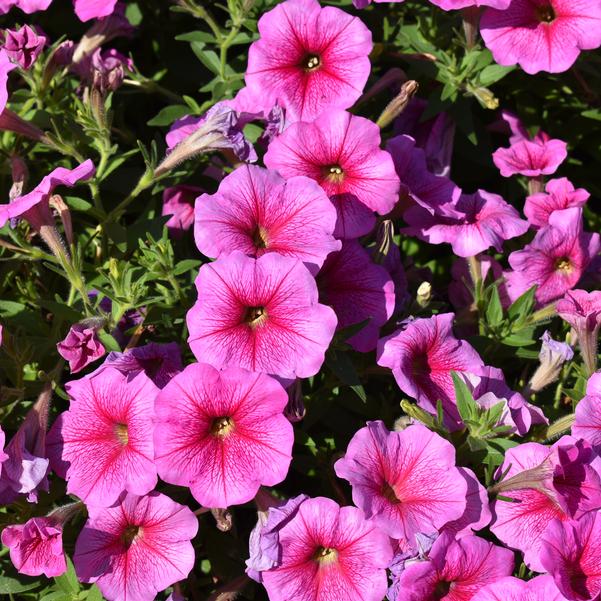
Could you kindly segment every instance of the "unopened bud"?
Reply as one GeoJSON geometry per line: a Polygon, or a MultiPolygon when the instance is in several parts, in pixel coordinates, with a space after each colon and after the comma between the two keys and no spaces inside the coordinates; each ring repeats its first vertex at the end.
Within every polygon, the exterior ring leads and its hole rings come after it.
{"type": "Polygon", "coordinates": [[[397,117],[403,112],[419,88],[419,84],[413,80],[409,80],[403,84],[399,93],[386,107],[376,122],[378,126],[382,129],[386,127],[397,117]]]}
{"type": "Polygon", "coordinates": [[[224,532],[231,530],[233,523],[232,515],[229,509],[215,508],[211,508],[211,512],[216,521],[217,528],[221,531],[224,532]]]}
{"type": "Polygon", "coordinates": [[[574,354],[572,349],[568,344],[553,340],[547,330],[541,338],[542,343],[539,355],[540,364],[530,381],[526,393],[537,392],[541,390],[558,379],[560,374],[561,369],[564,363],[572,359],[574,354]]]}
{"type": "Polygon", "coordinates": [[[430,283],[426,281],[423,281],[418,288],[416,296],[416,302],[420,307],[425,308],[430,302],[432,298],[432,287],[430,283]]]}

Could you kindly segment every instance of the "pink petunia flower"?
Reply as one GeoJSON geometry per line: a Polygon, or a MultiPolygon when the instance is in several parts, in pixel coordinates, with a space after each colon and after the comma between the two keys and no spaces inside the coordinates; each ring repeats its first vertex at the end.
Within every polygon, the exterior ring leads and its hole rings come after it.
{"type": "Polygon", "coordinates": [[[0,476],[2,472],[2,465],[7,458],[8,460],[8,455],[4,452],[5,436],[5,434],[0,425],[0,476]]]}
{"type": "Polygon", "coordinates": [[[541,560],[544,567],[553,578],[556,586],[563,595],[573,601],[596,600],[601,592],[601,548],[599,544],[601,533],[601,512],[590,513],[577,520],[563,522],[559,520],[553,520],[546,529],[542,539],[541,560]]]}
{"type": "Polygon", "coordinates": [[[528,196],[525,203],[524,209],[524,213],[531,224],[538,228],[548,225],[549,221],[549,217],[554,211],[574,207],[583,207],[586,203],[590,196],[589,192],[581,188],[575,189],[572,183],[566,178],[551,179],[546,185],[546,193],[539,193],[528,196]]]}
{"type": "Polygon", "coordinates": [[[601,291],[587,292],[583,290],[571,290],[557,304],[557,313],[575,330],[583,359],[589,375],[596,371],[598,350],[598,338],[601,327],[601,291]]]}
{"type": "Polygon", "coordinates": [[[154,402],[159,390],[145,374],[141,373],[131,380],[113,367],[103,370],[96,376],[69,382],[67,389],[71,400],[69,410],[61,414],[55,422],[49,434],[48,451],[54,471],[67,480],[67,491],[77,496],[90,505],[105,506],[112,505],[124,491],[141,495],[146,494],[154,488],[157,482],[157,472],[154,460],[153,434],[154,402]]]}
{"type": "Polygon", "coordinates": [[[415,534],[440,530],[446,523],[461,518],[466,508],[467,483],[455,466],[455,450],[452,445],[437,434],[418,424],[410,426],[401,432],[387,430],[383,422],[376,421],[359,430],[350,441],[345,456],[335,463],[336,475],[349,481],[352,487],[353,501],[364,513],[366,517],[392,538],[405,540],[413,546],[415,534]]]}
{"type": "Polygon", "coordinates": [[[59,355],[69,362],[69,366],[71,373],[76,373],[82,370],[89,364],[95,361],[104,355],[107,352],[97,336],[97,327],[87,325],[83,323],[76,323],[71,326],[66,337],[56,345],[59,355]]]}
{"type": "Polygon", "coordinates": [[[356,240],[345,240],[340,251],[330,254],[316,278],[321,301],[334,309],[338,318],[338,327],[343,328],[369,320],[361,330],[346,340],[356,351],[367,352],[376,348],[381,326],[388,321],[394,310],[396,301],[394,284],[388,271],[383,267],[374,263],[369,254],[356,240]]]}
{"type": "Polygon", "coordinates": [[[511,253],[509,257],[509,263],[514,271],[506,274],[507,290],[512,302],[534,285],[538,285],[535,296],[539,306],[561,298],[569,290],[576,286],[584,271],[601,248],[600,237],[597,233],[590,234],[583,232],[582,208],[570,208],[553,212],[549,218],[549,225],[539,230],[533,241],[522,250],[511,253]]]}
{"type": "Polygon", "coordinates": [[[501,252],[504,241],[520,236],[529,229],[529,224],[520,218],[518,212],[502,198],[498,195],[480,190],[474,194],[462,194],[455,203],[435,208],[432,212],[419,205],[409,208],[403,215],[409,226],[407,232],[433,244],[450,243],[454,254],[461,257],[472,257],[492,247],[501,252]]]}
{"type": "Polygon", "coordinates": [[[335,599],[339,601],[381,601],[386,592],[387,585],[386,568],[392,558],[392,550],[389,538],[372,524],[364,519],[361,511],[354,507],[340,507],[332,500],[320,497],[305,500],[299,505],[293,517],[278,531],[279,561],[277,566],[262,573],[263,582],[271,601],[327,601],[335,599]]]}
{"type": "Polygon", "coordinates": [[[539,576],[527,582],[513,577],[509,577],[503,578],[485,587],[474,596],[472,601],[568,601],[557,588],[551,576],[539,576]]]}
{"type": "Polygon", "coordinates": [[[305,263],[312,273],[317,273],[329,253],[340,248],[340,242],[335,240],[332,235],[336,222],[336,210],[325,193],[316,182],[305,177],[293,177],[286,181],[277,172],[255,166],[242,166],[223,179],[216,194],[199,196],[195,210],[195,239],[198,249],[209,258],[239,250],[250,256],[259,257],[268,252],[273,252],[299,259],[305,263]]]}
{"type": "Polygon", "coordinates": [[[75,13],[82,23],[89,20],[110,16],[114,11],[118,0],[74,0],[74,7],[75,13]]]}
{"type": "Polygon", "coordinates": [[[197,197],[202,193],[202,189],[194,186],[184,185],[177,185],[177,186],[166,188],[163,193],[163,197],[162,216],[172,216],[166,223],[170,235],[176,239],[181,237],[185,231],[187,231],[194,225],[194,203],[197,197]]]}
{"type": "Polygon", "coordinates": [[[34,64],[47,42],[46,36],[39,34],[33,29],[26,25],[17,30],[13,31],[8,29],[5,31],[4,48],[10,59],[16,63],[23,69],[27,70],[34,64]]]}
{"type": "Polygon", "coordinates": [[[507,9],[512,0],[430,0],[432,3],[446,11],[457,10],[469,7],[492,7],[501,10],[507,9]]]}
{"type": "Polygon", "coordinates": [[[463,373],[473,372],[484,365],[477,352],[465,341],[458,340],[452,333],[452,324],[455,314],[447,313],[426,318],[414,319],[403,329],[379,341],[377,359],[378,365],[390,368],[400,389],[417,400],[419,407],[433,414],[437,415],[437,401],[441,400],[445,421],[445,425],[452,429],[460,428],[460,420],[456,403],[451,371],[463,373]]]}
{"type": "Polygon", "coordinates": [[[273,486],[285,480],[291,460],[291,453],[294,437],[292,426],[283,413],[289,399],[282,385],[272,377],[232,367],[219,371],[207,364],[198,363],[189,366],[166,386],[156,399],[155,460],[160,477],[168,483],[188,486],[196,500],[205,507],[225,508],[231,505],[245,503],[253,498],[261,485],[273,486]]]}
{"type": "Polygon", "coordinates": [[[2,543],[10,549],[11,560],[19,573],[31,576],[38,576],[43,574],[48,577],[58,576],[66,572],[67,568],[63,550],[62,535],[62,525],[50,517],[37,517],[29,519],[24,525],[14,525],[5,527],[1,534],[2,543]]]}
{"type": "Polygon", "coordinates": [[[499,494],[513,501],[498,499],[493,503],[493,519],[491,530],[504,543],[523,552],[526,565],[533,571],[544,572],[541,560],[542,536],[549,523],[554,519],[578,519],[590,512],[595,512],[601,508],[601,460],[586,442],[565,435],[551,447],[533,443],[526,443],[510,449],[506,452],[504,462],[497,472],[505,474],[504,479],[495,487],[499,494]],[[526,520],[529,528],[523,527],[526,520]]]}
{"type": "Polygon", "coordinates": [[[338,215],[334,236],[344,238],[356,238],[370,232],[375,224],[374,211],[382,215],[389,213],[398,201],[399,183],[391,156],[385,151],[380,149],[380,130],[376,124],[368,120],[337,109],[331,109],[320,115],[315,121],[294,123],[270,144],[264,159],[267,166],[277,170],[287,179],[300,175],[308,176],[318,182],[328,195],[336,207],[338,215]]]}
{"type": "Polygon", "coordinates": [[[7,51],[0,47],[0,114],[5,110],[8,99],[8,91],[7,87],[8,81],[8,76],[11,71],[17,68],[17,64],[11,61],[7,51]]]}
{"type": "Polygon", "coordinates": [[[257,259],[249,258],[238,250],[212,263],[203,265],[196,280],[198,300],[186,316],[190,334],[188,342],[197,358],[218,368],[231,366],[264,372],[284,378],[309,377],[316,374],[320,369],[337,325],[337,319],[333,309],[319,303],[316,283],[309,271],[299,260],[270,252],[257,259]]]}
{"type": "Polygon", "coordinates": [[[250,46],[245,80],[251,91],[269,97],[271,106],[277,100],[286,110],[287,118],[292,121],[310,121],[329,108],[349,108],[360,97],[370,72],[369,55],[372,49],[372,38],[370,30],[358,19],[335,7],[321,7],[317,0],[286,0],[261,17],[258,24],[260,38],[250,46]]]}
{"type": "Polygon", "coordinates": [[[538,177],[542,175],[554,174],[567,157],[567,145],[564,141],[556,139],[549,139],[541,142],[537,141],[525,140],[514,143],[508,148],[499,148],[493,154],[493,161],[504,178],[519,174],[530,177],[538,177]]]}
{"type": "Polygon", "coordinates": [[[95,582],[107,601],[152,601],[158,593],[176,582],[186,579],[194,564],[195,554],[191,542],[198,530],[198,520],[189,509],[156,492],[141,497],[125,493],[115,506],[107,508],[88,506],[89,517],[77,540],[73,559],[78,578],[84,582],[95,582]]]}
{"type": "Polygon", "coordinates": [[[78,181],[88,179],[94,175],[95,169],[92,161],[88,160],[72,170],[61,167],[55,169],[48,175],[44,177],[38,185],[30,192],[13,200],[8,204],[0,204],[0,227],[4,226],[10,219],[21,218],[29,222],[31,226],[37,230],[45,225],[53,225],[54,223],[49,204],[49,200],[55,188],[62,185],[72,188],[78,181]]]}
{"type": "Polygon", "coordinates": [[[452,535],[444,532],[436,541],[429,552],[427,560],[409,563],[400,574],[394,587],[397,595],[387,597],[392,601],[429,601],[436,599],[443,601],[470,601],[485,586],[510,575],[514,566],[514,557],[512,552],[473,535],[454,540],[452,535]]]}
{"type": "Polygon", "coordinates": [[[575,421],[572,427],[572,435],[576,437],[582,438],[590,443],[598,453],[601,449],[601,372],[597,372],[590,377],[587,384],[586,394],[576,407],[575,414],[575,421]]]}
{"type": "Polygon", "coordinates": [[[575,62],[581,51],[598,48],[601,44],[601,3],[587,0],[513,0],[505,10],[490,8],[485,11],[480,22],[480,30],[486,46],[490,49],[496,62],[505,66],[519,64],[529,75],[543,71],[558,73],[568,70],[575,62]]]}

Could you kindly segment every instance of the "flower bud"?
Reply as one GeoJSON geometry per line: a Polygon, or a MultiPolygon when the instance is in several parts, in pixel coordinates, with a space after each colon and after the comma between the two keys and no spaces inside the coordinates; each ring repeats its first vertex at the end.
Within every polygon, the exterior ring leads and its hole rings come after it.
{"type": "Polygon", "coordinates": [[[541,338],[542,342],[541,349],[539,355],[540,364],[530,381],[528,387],[528,392],[538,392],[558,379],[562,367],[565,362],[571,360],[574,354],[572,349],[568,344],[553,340],[547,330],[541,338]]]}

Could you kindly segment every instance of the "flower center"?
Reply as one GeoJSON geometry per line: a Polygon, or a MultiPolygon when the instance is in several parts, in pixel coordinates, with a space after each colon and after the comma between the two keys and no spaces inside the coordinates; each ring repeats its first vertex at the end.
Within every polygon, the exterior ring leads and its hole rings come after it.
{"type": "Polygon", "coordinates": [[[440,581],[437,585],[434,591],[433,598],[434,599],[440,600],[444,598],[448,595],[450,591],[452,586],[451,582],[444,581],[440,581]]]}
{"type": "Polygon", "coordinates": [[[556,17],[554,10],[551,4],[547,6],[541,6],[536,8],[536,16],[538,20],[542,23],[550,23],[554,21],[556,17]]]}
{"type": "Polygon", "coordinates": [[[114,432],[120,444],[124,446],[128,444],[129,437],[128,434],[128,428],[126,424],[119,423],[114,426],[114,432]]]}
{"type": "Polygon", "coordinates": [[[389,483],[385,482],[382,487],[381,494],[390,502],[394,504],[398,504],[401,502],[396,495],[395,491],[389,483]]]}
{"type": "Polygon", "coordinates": [[[256,248],[261,249],[266,249],[268,245],[268,239],[266,230],[260,225],[256,225],[256,226],[252,234],[252,240],[256,248]]]}
{"type": "Polygon", "coordinates": [[[333,164],[335,165],[330,165],[323,168],[323,176],[329,181],[335,183],[339,183],[343,181],[344,177],[344,172],[341,166],[337,164],[333,164]]]}
{"type": "Polygon", "coordinates": [[[265,307],[247,307],[243,319],[250,327],[254,328],[259,326],[266,321],[266,314],[265,307]]]}
{"type": "Polygon", "coordinates": [[[321,64],[321,60],[319,56],[315,54],[310,54],[305,57],[303,64],[306,71],[310,71],[309,72],[317,70],[321,64]]]}
{"type": "Polygon", "coordinates": [[[314,559],[322,566],[330,564],[336,561],[338,556],[337,550],[332,548],[326,547],[319,547],[314,555],[314,559]]]}
{"type": "Polygon", "coordinates": [[[140,538],[142,534],[142,527],[132,524],[127,526],[123,532],[121,536],[122,541],[126,547],[130,547],[136,539],[140,538]]]}
{"type": "Polygon", "coordinates": [[[557,260],[555,264],[555,269],[562,272],[566,273],[566,274],[571,272],[573,268],[572,267],[571,261],[566,257],[562,257],[557,260]]]}
{"type": "Polygon", "coordinates": [[[211,433],[215,436],[222,438],[229,434],[232,430],[234,426],[233,420],[229,416],[215,418],[211,426],[211,433]]]}

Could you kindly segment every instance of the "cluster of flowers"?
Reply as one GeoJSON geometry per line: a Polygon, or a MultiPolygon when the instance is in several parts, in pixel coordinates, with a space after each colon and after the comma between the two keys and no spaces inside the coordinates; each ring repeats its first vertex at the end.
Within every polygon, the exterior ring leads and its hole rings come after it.
{"type": "MultiPolygon", "coordinates": [[[[398,132],[382,150],[379,125],[347,111],[360,97],[370,72],[371,32],[358,18],[313,0],[285,0],[259,19],[259,39],[250,46],[245,86],[233,100],[220,102],[203,116],[177,120],[167,136],[168,154],[156,170],[161,175],[198,153],[219,150],[240,164],[210,196],[189,185],[167,189],[163,205],[173,234],[192,228],[199,252],[213,260],[201,266],[196,282],[198,299],[187,315],[188,343],[198,362],[183,367],[177,344],[152,344],[112,354],[92,373],[66,384],[70,404],[46,434],[51,390],[45,390],[1,455],[0,500],[8,504],[22,497],[35,504],[39,490],[47,490],[50,471],[67,481],[67,492],[81,500],[1,532],[15,566],[24,574],[55,576],[66,571],[61,528],[86,505],[88,517],[75,545],[74,566],[82,582],[95,582],[108,600],[148,600],[188,575],[194,564],[197,516],[156,489],[158,480],[188,488],[201,507],[218,510],[255,500],[260,513],[249,542],[248,575],[264,585],[271,600],[412,601],[570,600],[593,599],[601,592],[601,516],[601,373],[597,373],[597,341],[601,320],[601,293],[575,289],[599,256],[600,236],[583,231],[583,207],[590,195],[564,178],[549,180],[567,156],[566,144],[541,132],[532,138],[513,114],[502,115],[512,134],[509,148],[500,148],[493,157],[503,176],[525,175],[531,183],[523,218],[502,197],[482,190],[466,195],[449,177],[449,128],[438,122],[418,145],[406,112],[397,121],[398,132]],[[372,421],[355,433],[334,471],[351,485],[354,506],[341,507],[331,499],[301,495],[283,502],[260,487],[273,487],[285,480],[292,459],[293,423],[302,413],[296,393],[298,380],[318,374],[335,333],[357,325],[346,341],[358,352],[376,351],[378,366],[390,369],[400,389],[452,433],[466,427],[457,402],[457,379],[468,389],[481,411],[496,409],[494,427],[519,436],[548,421],[542,411],[508,386],[502,370],[486,365],[474,347],[453,334],[454,313],[403,321],[386,337],[380,331],[407,304],[407,287],[399,249],[392,240],[392,220],[403,216],[406,234],[433,244],[449,243],[457,258],[453,297],[458,310],[469,307],[477,278],[504,279],[498,292],[506,307],[536,284],[536,303],[541,310],[555,309],[574,328],[589,377],[587,395],[578,405],[571,434],[552,444],[524,443],[507,450],[493,487],[485,489],[471,470],[457,465],[454,445],[418,422],[390,432],[381,421],[372,421]],[[536,231],[531,242],[509,255],[510,270],[483,253],[531,231],[536,231]],[[252,120],[264,122],[264,168],[242,128],[252,120]],[[540,574],[528,583],[513,577],[514,549],[522,553],[527,567],[540,574]],[[503,547],[473,533],[489,527],[503,547]],[[430,143],[442,130],[448,134],[443,144],[430,143]]],[[[586,3],[513,0],[478,1],[437,1],[445,10],[485,4],[482,35],[501,64],[520,62],[526,71],[566,69],[580,50],[600,46],[601,4],[586,8],[587,23],[578,14],[586,3]],[[546,39],[547,48],[525,37],[524,30],[546,39]],[[567,50],[561,54],[545,49],[558,44],[567,50]],[[535,27],[520,18],[537,18],[535,27]]],[[[0,206],[0,225],[24,218],[58,255],[66,252],[51,209],[59,202],[53,191],[93,176],[91,160],[73,169],[57,168],[26,195],[16,187],[11,203],[0,206]]],[[[0,98],[5,116],[9,71],[29,68],[46,43],[45,37],[27,27],[8,34],[0,58],[0,98]]],[[[96,332],[103,325],[90,320],[73,325],[57,349],[75,374],[106,354],[96,332]]],[[[87,72],[101,91],[117,86],[126,61],[89,46],[72,48],[64,64],[81,65],[76,56],[88,57],[87,72]]],[[[544,335],[539,368],[528,388],[536,392],[553,381],[572,348],[544,335]]],[[[112,3],[75,2],[79,17],[121,18],[112,3]]],[[[49,2],[8,2],[28,12],[48,6],[49,2]]]]}

